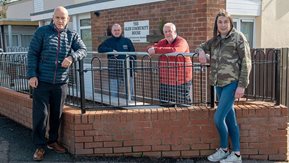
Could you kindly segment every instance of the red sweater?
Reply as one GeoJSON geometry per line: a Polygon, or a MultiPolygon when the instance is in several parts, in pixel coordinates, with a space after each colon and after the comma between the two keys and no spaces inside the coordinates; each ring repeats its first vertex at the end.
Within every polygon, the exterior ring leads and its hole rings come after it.
{"type": "MultiPolygon", "coordinates": [[[[160,56],[159,60],[160,72],[160,81],[162,84],[173,85],[179,85],[183,84],[192,80],[192,62],[190,57],[177,56],[179,57],[171,56],[167,57],[163,55],[164,56],[160,56]]],[[[183,38],[179,36],[177,36],[175,40],[170,44],[168,43],[166,39],[163,39],[153,46],[155,49],[155,53],[158,54],[162,54],[178,52],[182,53],[184,52],[189,53],[189,47],[187,41],[183,38]]]]}

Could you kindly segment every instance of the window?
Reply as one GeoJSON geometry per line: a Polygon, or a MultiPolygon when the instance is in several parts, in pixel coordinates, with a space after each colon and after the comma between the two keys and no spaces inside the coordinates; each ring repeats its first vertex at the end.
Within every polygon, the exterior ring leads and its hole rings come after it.
{"type": "Polygon", "coordinates": [[[92,44],[91,29],[91,22],[90,18],[85,18],[87,19],[80,19],[80,34],[82,39],[87,47],[88,52],[89,51],[92,51],[92,44]]]}
{"type": "MultiPolygon", "coordinates": [[[[87,48],[87,51],[92,51],[92,42],[91,25],[91,19],[86,17],[79,17],[79,31],[81,38],[85,44],[87,48]]],[[[91,55],[89,52],[87,58],[91,58],[93,56],[88,56],[91,55]]]]}
{"type": "Polygon", "coordinates": [[[81,26],[79,28],[80,32],[81,38],[85,44],[87,49],[87,51],[92,51],[92,45],[91,30],[90,18],[84,18],[86,19],[82,19],[78,20],[80,21],[79,25],[81,26]]]}
{"type": "Polygon", "coordinates": [[[91,22],[90,19],[81,19],[80,22],[80,27],[91,26],[91,22]]]}
{"type": "Polygon", "coordinates": [[[92,51],[92,45],[91,30],[89,29],[80,29],[80,31],[81,37],[86,46],[88,51],[92,51]]]}
{"type": "Polygon", "coordinates": [[[234,26],[235,28],[243,33],[247,39],[251,48],[253,48],[255,46],[254,39],[255,41],[254,34],[255,23],[254,19],[237,18],[233,20],[234,22],[234,26]]]}
{"type": "Polygon", "coordinates": [[[8,35],[5,36],[6,41],[5,39],[6,45],[8,47],[15,47],[19,46],[19,40],[17,39],[19,39],[18,35],[12,35],[12,45],[10,45],[8,37],[8,35]]]}
{"type": "Polygon", "coordinates": [[[21,35],[21,46],[24,47],[29,47],[30,42],[32,38],[32,35],[21,35]]]}

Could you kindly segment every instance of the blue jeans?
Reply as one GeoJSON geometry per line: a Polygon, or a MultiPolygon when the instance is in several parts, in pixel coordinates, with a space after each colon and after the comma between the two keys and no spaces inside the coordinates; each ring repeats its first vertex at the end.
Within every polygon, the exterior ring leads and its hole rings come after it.
{"type": "MultiPolygon", "coordinates": [[[[111,96],[117,97],[119,96],[118,93],[122,93],[119,91],[120,83],[124,81],[119,80],[119,81],[116,79],[110,79],[110,88],[111,96]]],[[[130,77],[130,91],[132,97],[134,94],[134,78],[132,77],[130,77]]]]}
{"type": "Polygon", "coordinates": [[[110,90],[111,96],[113,96],[117,97],[118,95],[118,89],[119,85],[118,84],[118,80],[116,79],[110,79],[110,90]]]}
{"type": "Polygon", "coordinates": [[[238,84],[237,80],[223,87],[216,87],[217,97],[218,95],[219,103],[217,109],[214,116],[214,122],[218,131],[220,138],[221,146],[219,147],[223,148],[227,148],[228,146],[228,138],[229,134],[232,142],[233,151],[240,151],[240,138],[239,129],[235,113],[234,107],[235,92],[237,88],[238,84]]]}

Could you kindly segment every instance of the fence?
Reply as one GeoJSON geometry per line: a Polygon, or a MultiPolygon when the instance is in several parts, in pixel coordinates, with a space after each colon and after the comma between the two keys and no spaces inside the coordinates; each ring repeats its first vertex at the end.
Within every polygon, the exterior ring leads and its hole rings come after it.
{"type": "MultiPolygon", "coordinates": [[[[94,108],[100,105],[98,103],[121,107],[140,106],[163,105],[167,106],[176,105],[191,105],[210,104],[208,93],[207,82],[207,65],[203,66],[197,63],[193,62],[193,53],[183,54],[169,54],[154,58],[145,53],[110,53],[104,54],[94,53],[90,63],[84,65],[86,74],[90,74],[91,88],[86,89],[86,99],[92,100],[90,104],[86,106],[89,108],[94,108]],[[192,76],[191,81],[185,81],[186,76],[192,76]],[[188,101],[184,94],[186,94],[191,98],[188,101]],[[161,61],[157,59],[162,57],[165,59],[161,61]],[[189,59],[189,62],[185,62],[185,59],[189,59]],[[123,55],[121,60],[119,55],[123,55]],[[136,60],[131,56],[136,56],[136,60]]],[[[88,79],[88,76],[84,78],[88,79]]]]}
{"type": "Polygon", "coordinates": [[[253,49],[251,50],[252,62],[252,68],[250,76],[250,83],[247,89],[246,90],[246,95],[247,99],[256,99],[268,101],[274,101],[278,106],[280,103],[280,56],[282,55],[278,49],[253,49]]]}
{"type": "MultiPolygon", "coordinates": [[[[78,62],[72,65],[69,76],[67,104],[81,107],[83,112],[87,109],[98,109],[120,107],[125,108],[129,107],[165,105],[179,105],[183,106],[192,105],[214,105],[214,91],[208,84],[208,79],[209,65],[200,65],[195,58],[195,53],[173,54],[169,54],[156,57],[151,56],[146,53],[115,53],[101,54],[94,52],[88,52],[94,57],[85,59],[84,62],[78,62]],[[170,82],[178,84],[176,79],[184,80],[187,72],[191,73],[192,79],[188,88],[185,84],[181,87],[163,87],[162,79],[170,82]],[[187,88],[192,89],[189,93],[192,101],[187,101],[181,98],[180,94],[187,94],[187,88]],[[167,94],[171,94],[170,100],[166,101],[162,97],[167,94]],[[185,62],[185,58],[190,58],[191,62],[185,62]],[[184,75],[178,74],[180,71],[184,75]],[[161,86],[163,91],[159,91],[161,86]],[[119,56],[125,56],[120,59],[119,56]],[[165,72],[166,76],[161,74],[165,72]],[[114,67],[109,66],[114,64],[114,67]],[[132,57],[134,54],[136,58],[132,57]]],[[[288,68],[284,64],[288,62],[279,59],[287,55],[287,61],[288,61],[288,49],[283,49],[282,53],[277,49],[252,49],[252,71],[250,75],[250,84],[245,92],[246,100],[261,100],[272,101],[279,105],[280,89],[280,78],[282,83],[286,78],[287,81],[288,68]],[[280,62],[282,67],[282,71],[280,76],[280,62]],[[283,73],[285,69],[287,73],[283,73]]],[[[23,93],[29,93],[29,89],[27,81],[25,78],[26,70],[26,53],[0,53],[0,78],[1,86],[10,88],[23,93]]],[[[287,84],[283,84],[281,94],[282,99],[284,94],[287,96],[287,84]]],[[[283,105],[284,100],[280,100],[283,105]]]]}
{"type": "Polygon", "coordinates": [[[20,92],[25,93],[29,92],[29,88],[28,83],[26,79],[26,52],[10,52],[8,53],[1,53],[0,56],[0,86],[10,88],[16,91],[20,92]]]}
{"type": "Polygon", "coordinates": [[[12,47],[8,47],[6,48],[6,52],[27,52],[29,48],[30,47],[22,47],[18,46],[14,46],[12,47]]]}

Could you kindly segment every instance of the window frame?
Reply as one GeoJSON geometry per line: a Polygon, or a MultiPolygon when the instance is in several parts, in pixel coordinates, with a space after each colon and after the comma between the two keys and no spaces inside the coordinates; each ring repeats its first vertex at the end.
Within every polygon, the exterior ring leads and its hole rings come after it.
{"type": "Polygon", "coordinates": [[[19,34],[13,34],[11,35],[12,39],[12,46],[10,45],[9,40],[9,35],[7,34],[5,34],[5,39],[6,47],[21,47],[21,37],[20,39],[21,35],[19,34]],[[13,40],[13,36],[16,36],[17,38],[17,44],[19,45],[16,46],[14,45],[13,40]]]}
{"type": "Polygon", "coordinates": [[[253,23],[253,34],[252,47],[250,48],[254,48],[256,45],[256,24],[255,20],[256,21],[254,17],[234,17],[233,20],[233,22],[237,24],[235,27],[237,30],[241,31],[241,23],[244,22],[249,22],[253,23]]]}
{"type": "MultiPolygon", "coordinates": [[[[31,37],[31,38],[30,42],[32,40],[33,36],[33,34],[21,34],[20,37],[20,46],[23,47],[22,43],[23,37],[23,36],[27,36],[31,37]]],[[[30,43],[29,42],[27,47],[28,48],[30,43]]]]}
{"type": "MultiPolygon", "coordinates": [[[[91,17],[90,13],[85,13],[87,14],[82,14],[78,15],[72,20],[76,22],[73,22],[76,29],[81,38],[82,38],[81,33],[82,35],[81,30],[86,29],[90,29],[90,30],[92,33],[91,28],[91,17]],[[90,26],[81,26],[80,22],[82,22],[80,21],[84,19],[90,19],[90,26]]],[[[92,56],[92,54],[89,50],[87,54],[87,55],[83,61],[84,61],[84,68],[90,68],[91,66],[91,61],[90,63],[92,56]]],[[[84,74],[84,78],[86,78],[86,79],[91,77],[92,76],[92,72],[88,71],[88,72],[84,74]]],[[[91,36],[91,47],[92,45],[92,34],[91,36]]],[[[91,49],[92,51],[94,50],[92,49],[91,49]]],[[[86,84],[88,84],[87,81],[86,84]]],[[[93,48],[92,46],[91,48],[93,48]]]]}
{"type": "MultiPolygon", "coordinates": [[[[86,29],[90,29],[91,32],[91,23],[90,26],[81,26],[80,22],[82,21],[80,20],[86,19],[90,19],[90,23],[91,21],[91,17],[89,13],[85,13],[87,14],[82,14],[77,16],[77,29],[78,33],[82,39],[82,35],[81,30],[86,29]]],[[[90,53],[89,52],[86,58],[90,58],[91,57],[92,59],[92,56],[89,56],[90,53]]],[[[92,46],[92,42],[92,38],[91,39],[91,47],[92,46]]],[[[93,47],[92,47],[91,48],[91,51],[93,51],[93,47]]],[[[90,36],[92,37],[92,35],[90,36]]]]}

